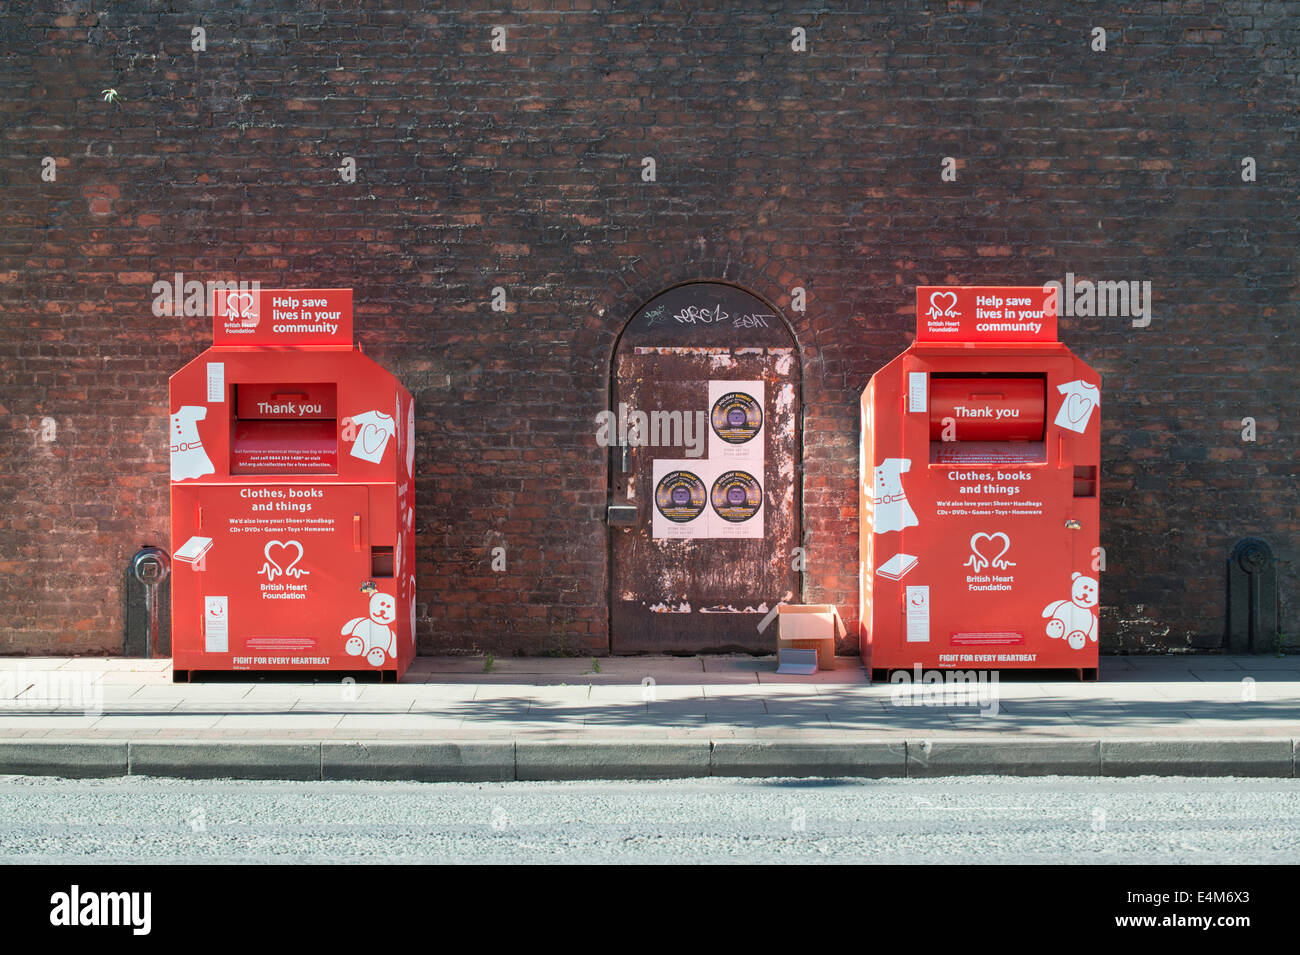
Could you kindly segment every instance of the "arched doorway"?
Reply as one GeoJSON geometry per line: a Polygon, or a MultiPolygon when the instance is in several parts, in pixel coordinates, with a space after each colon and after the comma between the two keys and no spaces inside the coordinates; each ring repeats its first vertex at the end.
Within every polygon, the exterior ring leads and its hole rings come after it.
{"type": "Polygon", "coordinates": [[[609,493],[611,649],[613,653],[775,650],[776,640],[768,615],[780,601],[797,600],[801,590],[801,365],[793,333],[775,307],[737,286],[716,282],[694,282],[667,289],[643,305],[628,322],[616,344],[611,367],[611,405],[604,439],[611,449],[609,493]]]}

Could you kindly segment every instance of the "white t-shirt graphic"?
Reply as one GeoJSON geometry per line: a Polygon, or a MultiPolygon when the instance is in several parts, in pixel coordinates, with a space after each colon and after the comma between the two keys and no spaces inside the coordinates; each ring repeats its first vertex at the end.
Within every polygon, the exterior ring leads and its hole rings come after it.
{"type": "Polygon", "coordinates": [[[195,422],[206,418],[207,408],[203,406],[182,406],[178,411],[170,416],[169,444],[171,480],[178,481],[195,478],[215,473],[215,468],[203,448],[195,422]]]}
{"type": "Polygon", "coordinates": [[[396,427],[393,417],[376,410],[352,416],[352,420],[357,430],[350,452],[352,456],[373,463],[381,463],[389,440],[396,435],[396,427]]]}
{"type": "Polygon", "coordinates": [[[1082,434],[1086,431],[1094,409],[1099,407],[1099,388],[1080,379],[1058,386],[1058,390],[1065,398],[1054,422],[1056,426],[1082,434]]]}

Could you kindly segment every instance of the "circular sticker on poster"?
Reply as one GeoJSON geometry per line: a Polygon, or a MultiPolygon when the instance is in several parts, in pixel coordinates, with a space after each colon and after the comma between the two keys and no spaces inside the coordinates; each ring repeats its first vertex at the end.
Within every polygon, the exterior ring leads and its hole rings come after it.
{"type": "Polygon", "coordinates": [[[658,483],[655,493],[655,507],[667,519],[676,523],[686,523],[698,517],[704,510],[706,499],[706,489],[702,480],[694,473],[683,470],[675,470],[664,476],[658,483]]]}
{"type": "Polygon", "coordinates": [[[734,523],[741,523],[755,516],[762,505],[762,489],[760,483],[753,475],[741,470],[732,470],[724,473],[715,481],[711,494],[711,502],[716,513],[725,520],[734,523]]]}
{"type": "Polygon", "coordinates": [[[737,445],[746,443],[755,437],[761,429],[763,421],[763,413],[759,402],[750,394],[740,391],[733,391],[723,395],[714,403],[711,413],[711,422],[714,432],[725,442],[737,445]]]}

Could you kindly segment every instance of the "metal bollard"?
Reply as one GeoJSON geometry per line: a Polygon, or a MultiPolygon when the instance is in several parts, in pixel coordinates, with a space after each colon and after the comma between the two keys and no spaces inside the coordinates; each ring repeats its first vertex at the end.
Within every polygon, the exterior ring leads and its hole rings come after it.
{"type": "Polygon", "coordinates": [[[148,658],[156,658],[159,654],[159,602],[158,589],[167,578],[170,571],[170,560],[166,552],[157,547],[146,546],[134,555],[131,564],[131,572],[137,581],[144,585],[145,609],[148,622],[148,635],[145,653],[148,658]]]}
{"type": "Polygon", "coordinates": [[[1245,538],[1236,544],[1228,561],[1227,648],[1232,653],[1267,653],[1276,650],[1279,633],[1279,594],[1275,559],[1268,544],[1259,538],[1245,538]]]}

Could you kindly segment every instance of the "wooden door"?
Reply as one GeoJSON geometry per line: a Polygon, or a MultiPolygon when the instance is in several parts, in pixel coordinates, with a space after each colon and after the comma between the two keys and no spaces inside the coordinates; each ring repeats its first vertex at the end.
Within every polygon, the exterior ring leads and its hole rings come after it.
{"type": "Polygon", "coordinates": [[[800,363],[792,336],[777,311],[746,291],[718,283],[696,283],[670,289],[642,307],[625,329],[615,353],[608,441],[611,446],[611,644],[613,652],[775,651],[775,623],[759,627],[779,601],[799,600],[801,560],[800,363]]]}

